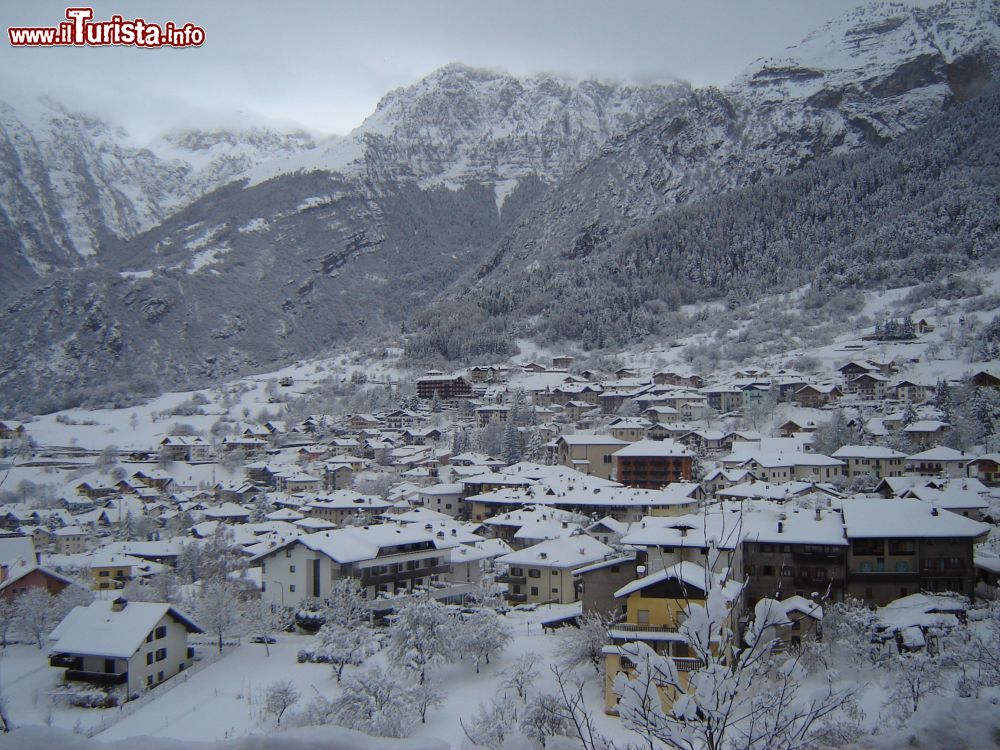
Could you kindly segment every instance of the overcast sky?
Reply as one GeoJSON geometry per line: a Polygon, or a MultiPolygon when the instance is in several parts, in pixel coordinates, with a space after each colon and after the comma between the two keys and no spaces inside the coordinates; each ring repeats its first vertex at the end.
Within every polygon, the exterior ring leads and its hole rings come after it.
{"type": "MultiPolygon", "coordinates": [[[[755,58],[780,52],[826,21],[859,4],[858,0],[411,0],[242,1],[94,0],[95,20],[106,20],[113,14],[155,22],[193,22],[205,28],[207,42],[198,49],[70,48],[13,49],[5,39],[0,49],[0,96],[45,92],[83,108],[110,114],[142,140],[173,125],[231,120],[234,112],[300,123],[320,133],[345,133],[362,122],[386,91],[409,84],[450,61],[503,69],[519,74],[547,71],[578,77],[637,80],[680,78],[696,85],[726,84],[755,58]]],[[[3,0],[0,11],[3,26],[54,25],[65,19],[66,0],[3,0]]],[[[910,0],[911,5],[929,6],[932,0],[910,0]]]]}

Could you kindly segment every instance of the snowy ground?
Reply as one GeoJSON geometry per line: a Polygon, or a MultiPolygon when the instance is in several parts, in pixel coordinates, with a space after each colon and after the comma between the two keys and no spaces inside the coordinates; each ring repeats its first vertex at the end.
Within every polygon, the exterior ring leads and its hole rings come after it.
{"type": "MultiPolygon", "coordinates": [[[[296,662],[297,651],[313,639],[309,636],[281,634],[267,657],[263,645],[244,643],[200,671],[164,684],[160,694],[136,708],[97,710],[58,708],[50,710],[44,695],[56,685],[60,670],[47,666],[47,651],[30,646],[10,646],[0,665],[0,679],[12,722],[19,727],[50,723],[53,727],[93,732],[107,725],[93,737],[103,743],[138,741],[138,737],[190,741],[224,740],[277,731],[273,719],[262,711],[262,697],[268,685],[278,680],[291,680],[303,696],[292,711],[302,709],[314,695],[334,698],[340,691],[330,666],[296,662]]],[[[543,607],[535,612],[512,612],[504,618],[514,637],[509,648],[482,668],[478,676],[470,659],[448,664],[432,672],[430,679],[446,693],[446,703],[428,713],[428,722],[417,727],[412,740],[427,740],[427,747],[462,748],[466,741],[459,720],[469,721],[481,703],[487,703],[498,694],[503,671],[522,655],[538,654],[538,678],[532,689],[536,692],[554,692],[556,679],[547,666],[560,661],[560,639],[558,633],[544,634],[539,623],[573,609],[568,607],[543,607]]],[[[586,682],[585,693],[599,729],[608,736],[629,736],[617,719],[604,715],[602,684],[592,668],[577,672],[586,682]]],[[[384,663],[382,654],[376,654],[368,664],[384,663]]],[[[211,654],[211,646],[205,646],[202,653],[211,654]]]]}

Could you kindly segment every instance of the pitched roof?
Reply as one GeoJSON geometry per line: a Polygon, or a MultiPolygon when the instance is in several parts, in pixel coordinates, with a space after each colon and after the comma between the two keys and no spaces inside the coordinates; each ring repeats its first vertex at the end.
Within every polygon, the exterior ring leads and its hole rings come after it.
{"type": "Polygon", "coordinates": [[[120,611],[113,611],[114,599],[98,599],[89,605],[75,607],[50,634],[52,652],[110,657],[128,659],[134,654],[164,615],[169,615],[185,626],[188,632],[199,633],[204,632],[192,619],[169,604],[150,602],[130,602],[120,611]]]}

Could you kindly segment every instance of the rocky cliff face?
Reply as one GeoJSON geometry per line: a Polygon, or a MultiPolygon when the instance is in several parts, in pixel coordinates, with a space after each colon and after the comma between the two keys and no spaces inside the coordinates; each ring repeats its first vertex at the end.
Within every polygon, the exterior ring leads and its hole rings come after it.
{"type": "Polygon", "coordinates": [[[163,221],[173,212],[263,160],[289,154],[315,144],[307,134],[255,128],[207,132],[191,131],[170,134],[148,148],[139,148],[124,130],[104,120],[69,110],[52,101],[42,100],[0,105],[0,291],[5,297],[53,271],[92,263],[99,248],[111,240],[128,238],[163,221]]]}

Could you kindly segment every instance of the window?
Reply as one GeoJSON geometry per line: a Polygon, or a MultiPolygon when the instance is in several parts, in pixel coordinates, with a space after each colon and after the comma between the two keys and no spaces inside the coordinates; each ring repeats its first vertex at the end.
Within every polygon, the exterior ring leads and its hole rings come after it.
{"type": "Polygon", "coordinates": [[[774,570],[773,566],[767,565],[762,566],[762,576],[766,577],[770,577],[774,575],[774,570]]]}
{"type": "Polygon", "coordinates": [[[285,557],[287,558],[291,558],[292,554],[292,553],[290,548],[285,550],[285,557]]]}
{"type": "Polygon", "coordinates": [[[873,572],[873,564],[870,562],[862,562],[860,566],[860,572],[864,573],[868,573],[873,572]]]}
{"type": "Polygon", "coordinates": [[[559,591],[558,588],[554,587],[550,591],[554,594],[558,594],[559,591]]]}
{"type": "Polygon", "coordinates": [[[154,634],[152,630],[146,637],[145,642],[147,643],[151,643],[154,638],[154,634]]]}
{"type": "Polygon", "coordinates": [[[541,572],[537,569],[528,569],[528,577],[533,578],[540,578],[541,572]]]}
{"type": "Polygon", "coordinates": [[[781,569],[781,576],[789,578],[794,576],[794,571],[792,567],[788,566],[783,566],[781,569]]]}
{"type": "Polygon", "coordinates": [[[612,455],[609,453],[603,455],[603,463],[607,464],[611,464],[612,462],[612,455]]]}
{"type": "Polygon", "coordinates": [[[165,660],[167,655],[167,649],[162,648],[155,651],[155,659],[157,662],[165,660]]]}
{"type": "Polygon", "coordinates": [[[146,683],[147,687],[148,687],[152,686],[153,682],[153,677],[152,675],[148,675],[146,679],[146,683]]]}
{"type": "Polygon", "coordinates": [[[150,666],[153,662],[153,658],[154,656],[153,652],[148,652],[146,655],[146,664],[150,666]]]}
{"type": "Polygon", "coordinates": [[[261,566],[261,574],[266,573],[266,561],[262,561],[261,566]]]}
{"type": "Polygon", "coordinates": [[[263,581],[261,583],[261,593],[266,592],[266,583],[267,582],[263,581]]]}
{"type": "Polygon", "coordinates": [[[902,561],[904,562],[896,562],[895,567],[896,572],[904,573],[909,571],[909,566],[908,562],[902,561]]]}
{"type": "Polygon", "coordinates": [[[161,683],[164,679],[164,673],[163,671],[159,671],[157,677],[157,681],[161,683]]]}
{"type": "Polygon", "coordinates": [[[911,555],[915,553],[915,542],[911,539],[898,539],[889,541],[889,555],[911,555]]]}
{"type": "Polygon", "coordinates": [[[533,585],[530,589],[530,594],[534,596],[538,596],[538,587],[534,586],[533,585]]]}
{"type": "Polygon", "coordinates": [[[289,591],[291,592],[295,592],[296,590],[295,584],[290,584],[289,587],[289,591]]]}
{"type": "Polygon", "coordinates": [[[161,639],[166,637],[167,631],[166,626],[158,626],[155,631],[155,639],[161,639]]]}
{"type": "Polygon", "coordinates": [[[110,574],[110,572],[106,570],[103,570],[99,572],[99,576],[102,577],[108,577],[110,574]]]}
{"type": "Polygon", "coordinates": [[[295,565],[290,565],[289,568],[289,572],[291,573],[295,573],[296,571],[296,569],[295,565]]]}

